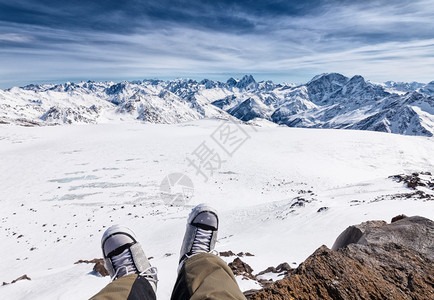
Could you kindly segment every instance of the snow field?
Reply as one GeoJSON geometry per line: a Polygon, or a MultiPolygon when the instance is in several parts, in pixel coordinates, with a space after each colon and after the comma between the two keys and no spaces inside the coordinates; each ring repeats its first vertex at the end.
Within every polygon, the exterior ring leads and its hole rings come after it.
{"type": "MultiPolygon", "coordinates": [[[[73,264],[80,259],[101,258],[100,239],[106,227],[120,222],[135,231],[152,265],[158,267],[160,280],[157,294],[160,299],[168,299],[175,281],[178,258],[187,215],[193,206],[207,201],[220,212],[221,225],[217,251],[250,252],[256,256],[242,258],[257,272],[286,261],[295,267],[323,243],[330,248],[336,238],[347,226],[374,219],[389,220],[397,214],[418,215],[434,219],[433,202],[413,199],[375,201],[379,196],[410,192],[405,186],[388,178],[392,175],[424,171],[434,172],[434,139],[363,131],[289,128],[285,127],[240,125],[251,136],[232,156],[228,155],[209,137],[222,121],[202,120],[182,124],[162,125],[129,123],[25,128],[7,125],[0,126],[0,235],[2,239],[0,281],[9,282],[26,273],[32,280],[0,287],[0,299],[83,299],[92,296],[108,283],[109,279],[92,274],[92,264],[73,264]],[[195,196],[185,206],[168,208],[160,198],[160,182],[168,175],[176,171],[192,178],[195,196]],[[187,158],[204,141],[225,161],[207,182],[188,163],[187,158]]],[[[238,279],[243,290],[254,287],[255,283],[238,279]]],[[[223,258],[229,262],[235,258],[223,258]]]]}

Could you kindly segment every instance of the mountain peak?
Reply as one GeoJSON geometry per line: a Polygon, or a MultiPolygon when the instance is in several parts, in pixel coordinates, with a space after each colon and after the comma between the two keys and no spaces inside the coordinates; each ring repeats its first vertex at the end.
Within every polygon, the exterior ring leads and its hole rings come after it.
{"type": "Polygon", "coordinates": [[[251,75],[244,75],[240,81],[241,82],[246,82],[250,83],[252,82],[256,82],[253,76],[251,75]]]}
{"type": "Polygon", "coordinates": [[[255,80],[252,75],[244,75],[242,79],[241,80],[237,82],[236,87],[240,89],[248,90],[251,89],[255,89],[257,88],[257,84],[255,80]]]}
{"type": "Polygon", "coordinates": [[[365,83],[367,82],[363,79],[365,78],[360,75],[356,75],[352,77],[349,82],[356,83],[365,83]]]}
{"type": "Polygon", "coordinates": [[[227,80],[226,85],[229,87],[235,87],[240,89],[241,90],[247,90],[256,89],[258,86],[257,82],[255,80],[252,75],[245,75],[239,80],[237,80],[232,77],[227,80]]]}
{"type": "Polygon", "coordinates": [[[237,80],[232,77],[228,79],[226,83],[227,86],[232,87],[236,85],[237,84],[237,80]]]}
{"type": "Polygon", "coordinates": [[[308,93],[310,98],[313,103],[322,105],[328,102],[331,95],[341,90],[344,85],[348,82],[348,78],[338,73],[325,73],[314,77],[307,85],[308,93]]]}
{"type": "Polygon", "coordinates": [[[434,96],[434,81],[432,81],[430,82],[419,90],[422,93],[427,95],[434,96]]]}
{"type": "Polygon", "coordinates": [[[306,85],[309,85],[315,82],[320,81],[334,81],[342,83],[348,81],[348,78],[343,75],[339,73],[323,73],[313,77],[306,85]]]}

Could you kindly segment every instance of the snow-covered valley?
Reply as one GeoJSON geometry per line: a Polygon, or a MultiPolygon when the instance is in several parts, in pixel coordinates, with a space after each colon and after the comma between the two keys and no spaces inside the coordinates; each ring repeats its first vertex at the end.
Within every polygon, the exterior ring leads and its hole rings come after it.
{"type": "MultiPolygon", "coordinates": [[[[177,262],[187,215],[194,205],[205,201],[216,207],[220,214],[221,226],[216,249],[220,251],[249,252],[255,256],[242,258],[258,272],[286,261],[294,268],[322,244],[331,247],[336,238],[347,226],[369,220],[380,219],[388,221],[398,214],[420,215],[434,220],[433,188],[418,187],[419,191],[432,198],[421,198],[405,185],[389,176],[418,172],[423,180],[434,182],[434,164],[434,137],[410,136],[355,130],[290,128],[265,121],[258,121],[259,127],[222,120],[204,119],[177,124],[146,124],[130,121],[66,126],[24,127],[9,124],[0,126],[0,236],[2,240],[0,282],[9,282],[25,274],[31,278],[0,287],[0,299],[86,299],[108,284],[109,278],[94,275],[91,264],[73,264],[81,259],[88,260],[101,257],[100,238],[106,227],[118,223],[125,224],[135,231],[150,261],[159,271],[158,298],[168,299],[176,277],[177,262]],[[161,182],[171,173],[183,174],[192,179],[194,194],[184,206],[170,206],[162,200],[161,182]],[[221,160],[207,180],[188,161],[201,145],[207,145],[221,160]],[[223,126],[244,133],[245,141],[229,155],[213,138],[215,132],[223,126]]],[[[258,283],[239,279],[242,289],[259,288],[258,283]]]]}

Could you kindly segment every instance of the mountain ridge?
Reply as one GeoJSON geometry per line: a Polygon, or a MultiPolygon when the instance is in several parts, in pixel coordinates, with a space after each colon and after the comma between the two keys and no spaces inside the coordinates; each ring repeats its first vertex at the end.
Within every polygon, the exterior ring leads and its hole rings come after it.
{"type": "Polygon", "coordinates": [[[210,80],[177,79],[168,81],[146,79],[139,81],[105,82],[83,81],[78,83],[68,82],[61,84],[32,84],[0,91],[0,122],[31,126],[41,125],[84,123],[104,123],[116,121],[138,121],[156,123],[177,123],[207,118],[229,119],[234,117],[243,122],[259,119],[269,120],[279,125],[294,127],[369,130],[409,135],[434,136],[434,81],[427,84],[394,82],[390,81],[380,84],[367,81],[359,74],[350,78],[338,73],[326,73],[315,76],[305,84],[276,84],[271,81],[256,81],[252,75],[246,75],[239,79],[230,78],[225,82],[210,80]]]}

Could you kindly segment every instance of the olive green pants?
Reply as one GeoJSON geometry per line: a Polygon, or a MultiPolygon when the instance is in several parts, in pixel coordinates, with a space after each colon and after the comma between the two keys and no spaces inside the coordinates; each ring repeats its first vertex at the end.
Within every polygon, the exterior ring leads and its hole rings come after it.
{"type": "MultiPolygon", "coordinates": [[[[213,254],[203,253],[188,258],[179,272],[171,298],[173,300],[182,300],[186,299],[197,300],[203,300],[207,299],[212,300],[246,300],[238,286],[232,271],[222,259],[213,254]]],[[[144,299],[148,300],[157,299],[149,282],[143,278],[135,274],[119,278],[109,284],[91,299],[93,300],[144,299]]]]}

